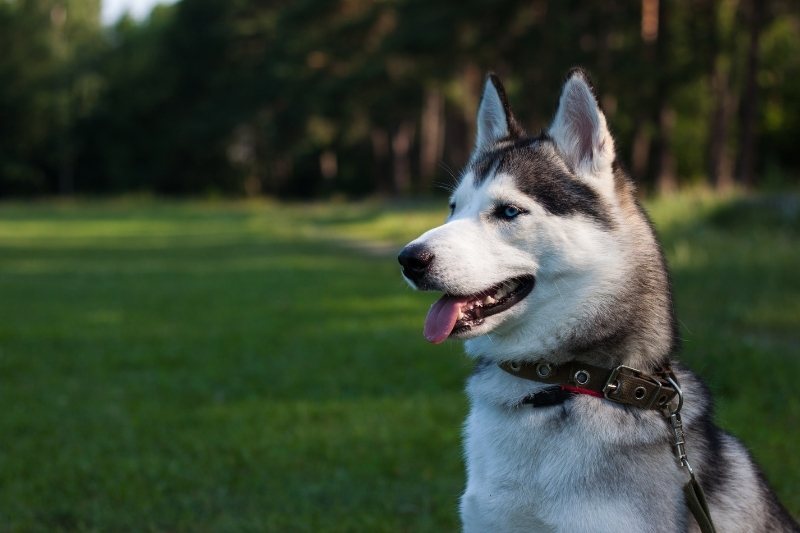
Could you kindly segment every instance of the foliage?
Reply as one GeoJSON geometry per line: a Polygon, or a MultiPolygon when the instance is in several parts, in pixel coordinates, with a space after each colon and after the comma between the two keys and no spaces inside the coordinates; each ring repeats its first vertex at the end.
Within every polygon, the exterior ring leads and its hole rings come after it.
{"type": "MultiPolygon", "coordinates": [[[[456,505],[463,483],[459,433],[466,406],[461,386],[471,367],[457,343],[434,346],[424,343],[420,327],[432,295],[412,292],[401,282],[394,256],[399,245],[445,217],[444,202],[416,208],[408,204],[307,204],[162,202],[133,198],[113,201],[4,204],[0,210],[0,401],[5,409],[0,421],[0,520],[4,530],[155,531],[449,531],[457,529],[456,505]]],[[[686,362],[708,379],[718,401],[719,422],[746,441],[794,516],[800,515],[799,404],[793,398],[800,366],[797,333],[800,329],[800,200],[797,196],[728,198],[695,193],[649,203],[673,272],[686,362]]]]}
{"type": "Polygon", "coordinates": [[[738,179],[744,185],[797,181],[800,159],[792,143],[800,130],[800,14],[791,0],[664,1],[647,0],[592,3],[565,1],[472,0],[455,5],[440,0],[275,2],[188,0],[157,9],[142,23],[126,18],[107,28],[98,25],[99,0],[13,0],[0,3],[0,44],[6,52],[0,60],[0,194],[108,193],[123,192],[266,194],[304,197],[341,192],[348,194],[430,192],[465,161],[483,74],[492,68],[505,76],[515,106],[534,132],[548,123],[564,73],[576,63],[588,67],[598,81],[599,96],[617,136],[620,159],[653,189],[711,178],[719,187],[738,179]]]}

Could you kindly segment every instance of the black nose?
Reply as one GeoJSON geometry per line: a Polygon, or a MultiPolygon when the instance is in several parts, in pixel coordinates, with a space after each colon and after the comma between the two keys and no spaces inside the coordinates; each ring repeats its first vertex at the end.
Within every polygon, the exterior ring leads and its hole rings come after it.
{"type": "Polygon", "coordinates": [[[398,256],[398,262],[402,265],[404,275],[413,281],[417,282],[425,275],[434,258],[434,254],[427,248],[423,245],[418,244],[405,247],[398,256]]]}

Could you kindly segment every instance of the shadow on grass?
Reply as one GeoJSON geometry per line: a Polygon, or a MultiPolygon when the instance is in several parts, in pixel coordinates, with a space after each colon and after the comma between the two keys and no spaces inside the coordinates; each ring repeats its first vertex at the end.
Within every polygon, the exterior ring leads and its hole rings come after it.
{"type": "Polygon", "coordinates": [[[800,194],[777,194],[776,195],[741,198],[718,206],[707,218],[704,222],[711,226],[741,235],[748,235],[754,232],[766,231],[770,232],[779,231],[795,237],[800,233],[800,194]]]}

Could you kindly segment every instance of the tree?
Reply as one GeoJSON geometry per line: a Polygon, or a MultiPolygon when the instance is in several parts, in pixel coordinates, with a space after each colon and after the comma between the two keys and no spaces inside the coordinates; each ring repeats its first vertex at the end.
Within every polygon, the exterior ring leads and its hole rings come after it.
{"type": "Polygon", "coordinates": [[[800,165],[791,141],[800,129],[798,94],[798,13],[790,0],[674,0],[643,0],[589,4],[575,0],[465,0],[456,8],[444,0],[255,2],[251,0],[186,0],[158,8],[141,23],[127,18],[105,30],[98,25],[99,0],[10,0],[0,3],[0,46],[9,53],[0,58],[0,194],[42,194],[149,190],[167,194],[226,193],[308,197],[343,192],[350,194],[409,194],[434,190],[465,162],[473,141],[475,112],[485,72],[495,69],[505,80],[514,107],[533,133],[548,124],[563,76],[573,65],[585,66],[597,82],[598,96],[615,134],[618,157],[649,190],[670,191],[684,183],[709,179],[721,189],[737,179],[749,185],[760,175],[793,176],[800,165]]]}

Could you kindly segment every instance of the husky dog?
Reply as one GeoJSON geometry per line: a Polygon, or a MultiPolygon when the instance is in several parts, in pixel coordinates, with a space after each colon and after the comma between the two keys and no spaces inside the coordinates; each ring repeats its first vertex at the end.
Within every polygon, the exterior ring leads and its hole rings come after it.
{"type": "Polygon", "coordinates": [[[445,293],[429,310],[423,332],[431,343],[464,338],[467,353],[478,361],[466,388],[471,404],[464,431],[468,484],[459,504],[463,527],[466,532],[668,532],[701,531],[684,489],[690,474],[678,461],[683,450],[705,494],[707,509],[718,533],[800,531],[786,510],[780,505],[742,443],[713,425],[710,392],[696,376],[673,360],[679,345],[668,272],[655,234],[635,195],[634,185],[616,163],[614,142],[587,76],[577,68],[567,76],[552,126],[538,136],[527,136],[512,115],[501,82],[491,74],[486,82],[478,111],[476,146],[450,200],[450,214],[446,223],[423,234],[404,248],[399,257],[405,279],[413,288],[445,293]],[[555,392],[551,381],[524,374],[525,367],[545,375],[556,369],[581,367],[628,373],[628,378],[642,380],[627,403],[610,399],[621,382],[610,377],[599,392],[577,387],[590,379],[583,369],[555,392]],[[655,390],[664,412],[634,402],[655,390]],[[666,418],[682,402],[683,433],[666,418]],[[535,399],[543,394],[555,397],[543,402],[535,399]]]}

